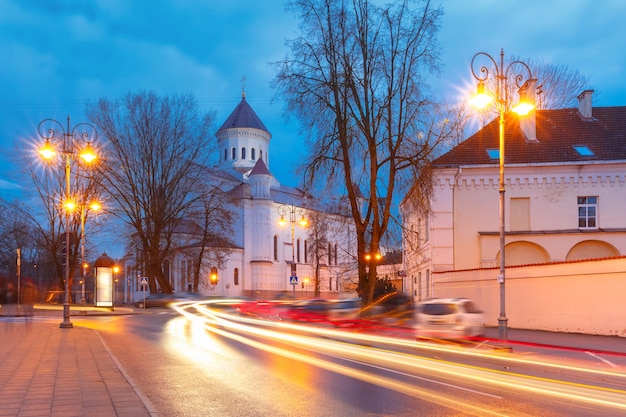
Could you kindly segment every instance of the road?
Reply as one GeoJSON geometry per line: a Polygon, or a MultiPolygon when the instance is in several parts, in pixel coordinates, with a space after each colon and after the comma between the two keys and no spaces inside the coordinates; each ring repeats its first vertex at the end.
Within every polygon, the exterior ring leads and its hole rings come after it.
{"type": "Polygon", "coordinates": [[[142,390],[162,416],[343,416],[525,416],[595,416],[626,415],[626,361],[624,357],[599,358],[579,352],[529,347],[511,352],[503,351],[486,344],[447,345],[430,341],[420,342],[397,332],[340,330],[321,326],[306,326],[234,315],[225,310],[190,308],[177,311],[170,309],[149,309],[143,314],[80,320],[80,324],[95,327],[132,379],[142,390]]]}

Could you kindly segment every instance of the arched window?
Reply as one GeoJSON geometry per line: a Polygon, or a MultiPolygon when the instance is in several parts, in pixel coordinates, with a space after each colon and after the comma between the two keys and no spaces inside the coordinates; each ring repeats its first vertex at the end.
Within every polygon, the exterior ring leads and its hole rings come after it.
{"type": "Polygon", "coordinates": [[[274,235],[274,260],[277,261],[278,261],[278,236],[276,235],[274,235]]]}
{"type": "Polygon", "coordinates": [[[242,147],[241,152],[241,159],[244,160],[246,159],[246,148],[244,147],[242,147]]]}
{"type": "Polygon", "coordinates": [[[262,159],[263,157],[263,153],[261,148],[259,151],[259,158],[262,159]]]}
{"type": "Polygon", "coordinates": [[[254,160],[255,160],[255,148],[251,148],[251,159],[254,160]]]}
{"type": "Polygon", "coordinates": [[[239,285],[238,272],[238,268],[235,268],[233,277],[234,285],[239,285]]]}
{"type": "Polygon", "coordinates": [[[337,243],[335,243],[334,248],[334,257],[335,265],[337,265],[338,255],[337,257],[338,251],[337,243]]]}
{"type": "Polygon", "coordinates": [[[304,263],[308,263],[308,255],[307,240],[304,240],[304,263]]]}
{"type": "Polygon", "coordinates": [[[298,237],[297,242],[296,250],[297,254],[297,258],[296,258],[298,263],[300,263],[301,262],[300,257],[300,240],[298,237]]]}
{"type": "Polygon", "coordinates": [[[231,158],[232,160],[236,159],[236,149],[234,146],[231,150],[231,158]]]}
{"type": "Polygon", "coordinates": [[[228,160],[227,159],[228,152],[226,148],[224,150],[224,161],[228,160]]]}

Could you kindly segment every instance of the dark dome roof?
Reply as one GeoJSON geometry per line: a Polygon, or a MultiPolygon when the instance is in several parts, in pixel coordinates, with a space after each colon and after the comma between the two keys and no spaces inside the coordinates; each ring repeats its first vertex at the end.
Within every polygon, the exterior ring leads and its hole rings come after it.
{"type": "Polygon", "coordinates": [[[257,115],[247,102],[244,95],[242,96],[242,100],[230,115],[218,131],[235,128],[254,128],[270,133],[257,115]]]}

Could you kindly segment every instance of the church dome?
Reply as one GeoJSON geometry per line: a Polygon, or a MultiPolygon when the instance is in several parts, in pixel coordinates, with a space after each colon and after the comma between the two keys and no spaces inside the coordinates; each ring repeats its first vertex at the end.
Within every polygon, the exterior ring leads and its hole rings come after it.
{"type": "Polygon", "coordinates": [[[244,128],[250,128],[262,130],[268,133],[269,132],[255,112],[247,102],[243,93],[242,96],[242,100],[226,120],[217,132],[229,129],[244,128]]]}

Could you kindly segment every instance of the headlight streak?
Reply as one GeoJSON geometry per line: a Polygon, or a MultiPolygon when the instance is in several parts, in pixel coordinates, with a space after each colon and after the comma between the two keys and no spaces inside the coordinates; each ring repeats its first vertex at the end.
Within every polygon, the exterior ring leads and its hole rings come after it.
{"type": "MultiPolygon", "coordinates": [[[[450,401],[458,402],[458,399],[447,399],[387,378],[372,375],[346,367],[251,340],[241,335],[235,335],[225,329],[215,329],[215,325],[238,332],[259,337],[273,339],[315,352],[368,365],[375,364],[383,368],[391,368],[401,369],[403,373],[409,369],[430,375],[457,380],[461,378],[480,384],[518,390],[626,410],[626,391],[526,375],[445,361],[374,348],[368,348],[343,342],[296,335],[260,328],[260,326],[311,333],[320,336],[354,340],[360,342],[373,342],[406,347],[416,347],[415,342],[373,335],[356,334],[335,330],[287,323],[253,319],[211,310],[199,304],[183,306],[194,308],[205,317],[200,317],[187,311],[181,306],[176,307],[177,311],[192,320],[202,320],[209,330],[231,338],[236,337],[240,342],[327,369],[354,377],[354,373],[370,382],[406,393],[416,391],[420,398],[427,399],[448,406],[450,401]]],[[[530,365],[551,367],[622,378],[626,376],[622,373],[604,371],[511,357],[502,358],[498,356],[472,351],[461,352],[447,348],[427,346],[431,350],[461,353],[465,355],[498,359],[530,365]]],[[[467,411],[468,404],[463,404],[463,410],[467,411]]]]}
{"type": "MultiPolygon", "coordinates": [[[[473,414],[479,416],[507,416],[503,414],[486,409],[482,407],[463,402],[456,398],[450,398],[433,392],[391,379],[331,362],[308,355],[292,351],[255,340],[239,334],[215,327],[216,324],[223,325],[224,321],[220,319],[216,322],[207,317],[202,318],[183,310],[191,305],[178,305],[175,309],[194,322],[204,322],[207,330],[238,342],[266,352],[281,356],[317,367],[336,373],[402,393],[434,403],[468,414],[473,414]]],[[[237,330],[272,339],[277,339],[268,335],[276,332],[268,332],[261,329],[254,329],[248,332],[245,325],[237,330]]],[[[291,338],[299,338],[293,334],[291,338]]]]}

